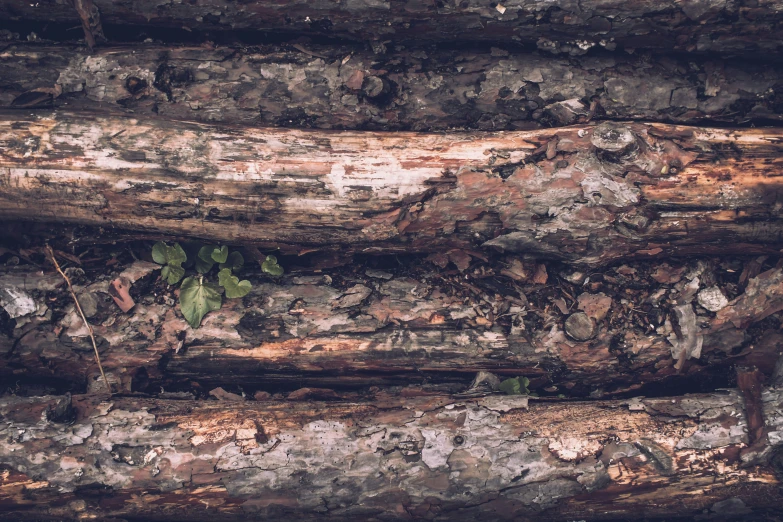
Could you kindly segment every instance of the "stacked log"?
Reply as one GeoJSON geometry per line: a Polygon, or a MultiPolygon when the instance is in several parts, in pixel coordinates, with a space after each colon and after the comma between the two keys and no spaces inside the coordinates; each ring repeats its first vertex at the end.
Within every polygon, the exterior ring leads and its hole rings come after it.
{"type": "Polygon", "coordinates": [[[781,212],[783,81],[780,30],[783,12],[775,2],[451,1],[170,2],[87,0],[0,3],[0,399],[0,520],[11,520],[550,520],[697,517],[701,519],[778,517],[783,471],[783,222],[781,212]],[[209,312],[196,329],[183,317],[179,289],[163,280],[151,246],[158,240],[184,245],[190,264],[203,244],[230,245],[247,259],[240,275],[253,283],[250,292],[209,312]],[[284,276],[262,269],[266,254],[278,256],[284,276]]]}

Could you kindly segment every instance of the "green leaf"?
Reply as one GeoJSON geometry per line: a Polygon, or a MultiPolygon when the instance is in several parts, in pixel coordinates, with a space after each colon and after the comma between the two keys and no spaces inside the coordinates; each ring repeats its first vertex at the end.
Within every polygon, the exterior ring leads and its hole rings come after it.
{"type": "Polygon", "coordinates": [[[152,257],[155,262],[162,265],[167,264],[167,250],[168,248],[166,244],[162,242],[156,242],[152,249],[152,257]]]}
{"type": "Polygon", "coordinates": [[[173,265],[167,265],[163,267],[161,274],[164,280],[165,280],[171,285],[176,284],[183,277],[185,273],[185,269],[179,266],[173,265]]]}
{"type": "Polygon", "coordinates": [[[221,263],[226,263],[228,256],[228,247],[225,245],[219,248],[214,248],[211,254],[211,257],[214,262],[221,263]]]}
{"type": "Polygon", "coordinates": [[[219,289],[216,285],[204,282],[202,277],[189,277],[183,280],[180,291],[180,308],[185,318],[192,328],[197,328],[200,324],[202,319],[208,312],[220,309],[222,302],[222,297],[219,289]]]}
{"type": "Polygon", "coordinates": [[[262,271],[271,275],[276,276],[281,276],[284,272],[283,268],[278,264],[275,256],[267,255],[265,260],[262,264],[262,271]]]}
{"type": "Polygon", "coordinates": [[[214,262],[210,260],[209,262],[203,260],[202,258],[198,257],[195,263],[195,268],[199,273],[204,274],[208,272],[214,266],[214,262]]]}
{"type": "Polygon", "coordinates": [[[180,265],[187,260],[187,256],[181,246],[176,242],[172,247],[163,242],[158,242],[153,246],[152,253],[153,260],[157,263],[162,265],[166,264],[179,266],[180,265]]]}
{"type": "Polygon", "coordinates": [[[187,256],[185,252],[179,244],[180,243],[175,243],[172,247],[168,247],[167,251],[168,259],[168,264],[173,265],[180,265],[187,260],[187,256]]]}
{"type": "Polygon", "coordinates": [[[213,263],[214,265],[214,261],[211,256],[213,250],[217,249],[217,247],[213,245],[203,245],[199,250],[198,254],[198,258],[206,262],[213,263]]]}
{"type": "Polygon", "coordinates": [[[239,281],[238,277],[232,275],[230,269],[224,267],[218,274],[219,284],[225,288],[227,298],[236,298],[243,297],[249,293],[252,287],[251,283],[247,280],[239,281]]]}
{"type": "Polygon", "coordinates": [[[196,260],[195,267],[198,272],[203,274],[207,272],[214,266],[215,262],[212,258],[212,253],[217,247],[213,245],[205,245],[200,248],[199,252],[196,260]]]}
{"type": "Polygon", "coordinates": [[[219,265],[219,269],[229,268],[233,270],[238,269],[242,267],[244,263],[244,259],[241,253],[235,251],[230,253],[226,262],[219,265]]]}
{"type": "Polygon", "coordinates": [[[499,386],[499,390],[504,392],[509,395],[521,395],[520,386],[520,381],[516,378],[511,378],[505,380],[501,382],[499,386]]]}

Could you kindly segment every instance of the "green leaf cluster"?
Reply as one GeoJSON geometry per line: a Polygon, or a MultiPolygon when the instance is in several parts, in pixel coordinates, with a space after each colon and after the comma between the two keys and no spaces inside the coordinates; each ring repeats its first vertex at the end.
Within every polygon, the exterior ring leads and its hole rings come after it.
{"type": "MultiPolygon", "coordinates": [[[[218,310],[222,305],[223,291],[228,299],[244,297],[251,291],[252,286],[249,280],[240,280],[233,272],[239,270],[244,264],[244,259],[240,252],[229,252],[228,246],[203,245],[198,250],[195,260],[194,268],[199,275],[186,277],[182,282],[180,289],[179,304],[184,317],[193,328],[197,328],[205,315],[211,311],[218,310]],[[218,284],[208,282],[204,277],[218,264],[218,284]]],[[[159,241],[153,246],[152,253],[153,260],[157,263],[163,265],[161,275],[169,284],[173,285],[180,281],[185,274],[185,269],[181,265],[187,261],[187,254],[178,243],[171,246],[159,241]]],[[[283,274],[283,270],[274,256],[267,256],[262,265],[262,270],[271,275],[278,276],[283,274]]]]}
{"type": "Polygon", "coordinates": [[[185,273],[185,269],[181,266],[183,262],[187,261],[187,255],[180,245],[176,242],[172,247],[163,242],[158,242],[153,246],[152,253],[152,258],[157,263],[163,265],[161,274],[162,278],[172,285],[180,281],[185,273]]]}
{"type": "Polygon", "coordinates": [[[525,377],[519,377],[517,378],[510,378],[501,382],[499,386],[499,390],[504,392],[509,395],[530,395],[530,391],[527,386],[529,385],[529,379],[525,377]]]}

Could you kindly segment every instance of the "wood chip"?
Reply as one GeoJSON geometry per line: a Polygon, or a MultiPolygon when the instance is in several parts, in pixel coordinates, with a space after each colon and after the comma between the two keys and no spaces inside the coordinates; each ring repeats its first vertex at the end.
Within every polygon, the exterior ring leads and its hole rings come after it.
{"type": "Polygon", "coordinates": [[[112,281],[112,282],[109,288],[109,293],[114,301],[120,308],[123,312],[127,313],[136,305],[129,293],[129,290],[131,286],[130,281],[121,277],[112,281]]]}
{"type": "Polygon", "coordinates": [[[288,394],[287,399],[290,400],[333,400],[342,398],[333,390],[324,388],[301,388],[288,394]]]}
{"type": "Polygon", "coordinates": [[[686,267],[673,267],[666,263],[659,265],[651,275],[652,278],[659,283],[664,284],[673,284],[680,281],[686,271],[686,267]]]}
{"type": "Polygon", "coordinates": [[[533,277],[533,284],[547,284],[548,276],[545,264],[540,264],[536,266],[536,271],[533,277]]]}
{"type": "Polygon", "coordinates": [[[606,316],[612,305],[612,299],[603,293],[594,294],[586,293],[582,293],[577,298],[578,304],[578,308],[586,313],[587,316],[597,321],[603,320],[606,316]]]}
{"type": "Polygon", "coordinates": [[[225,391],[221,386],[210,391],[209,395],[214,397],[221,401],[244,401],[244,398],[240,395],[225,391]]]}
{"type": "Polygon", "coordinates": [[[468,269],[472,260],[471,256],[465,252],[461,250],[453,250],[448,252],[448,256],[451,262],[462,272],[468,269]]]}
{"type": "Polygon", "coordinates": [[[361,304],[372,292],[372,290],[366,286],[357,284],[347,290],[340,298],[336,299],[333,308],[347,308],[361,304]]]}

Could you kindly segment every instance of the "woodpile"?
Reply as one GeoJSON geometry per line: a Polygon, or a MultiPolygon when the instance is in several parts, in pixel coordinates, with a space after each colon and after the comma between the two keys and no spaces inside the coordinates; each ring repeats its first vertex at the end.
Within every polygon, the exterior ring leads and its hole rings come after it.
{"type": "Polygon", "coordinates": [[[779,520],[783,486],[783,73],[780,7],[774,2],[421,1],[175,2],[87,0],[9,1],[0,7],[0,520],[516,520],[712,519],[779,520]]]}

